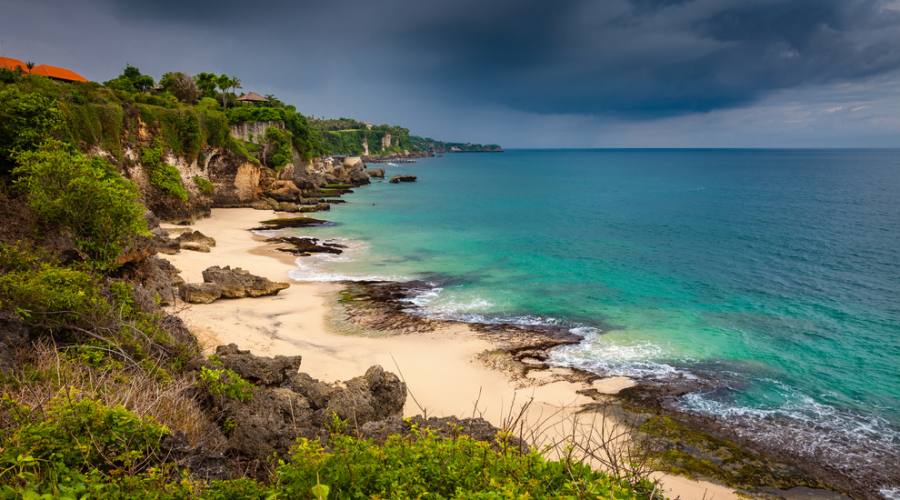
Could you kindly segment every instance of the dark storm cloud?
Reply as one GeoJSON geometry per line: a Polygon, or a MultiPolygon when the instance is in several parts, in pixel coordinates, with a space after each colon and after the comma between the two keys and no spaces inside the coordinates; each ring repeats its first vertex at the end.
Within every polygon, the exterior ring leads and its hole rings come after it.
{"type": "MultiPolygon", "coordinates": [[[[530,113],[607,115],[642,119],[740,107],[780,90],[855,81],[900,69],[900,14],[893,0],[493,0],[385,0],[277,1],[215,0],[96,0],[79,2],[79,9],[102,11],[124,26],[172,34],[187,43],[179,58],[189,62],[192,39],[208,51],[198,57],[247,80],[266,81],[274,90],[355,83],[360,93],[389,92],[395,100],[411,93],[465,106],[492,106],[530,113]]],[[[162,69],[164,55],[147,54],[151,67],[162,69]]],[[[81,32],[94,27],[79,26],[81,32]]]]}
{"type": "Polygon", "coordinates": [[[339,57],[364,70],[374,79],[391,78],[385,73],[402,74],[404,80],[433,89],[437,94],[475,104],[493,104],[529,112],[608,114],[641,117],[673,115],[726,108],[749,103],[771,91],[812,84],[849,81],[900,68],[900,14],[880,0],[643,0],[475,1],[469,0],[404,2],[393,0],[380,2],[341,0],[331,2],[153,1],[116,0],[113,4],[116,14],[135,23],[179,23],[231,35],[285,52],[318,47],[320,57],[339,57]],[[320,46],[331,44],[340,49],[355,47],[353,53],[331,54],[320,46]]]}

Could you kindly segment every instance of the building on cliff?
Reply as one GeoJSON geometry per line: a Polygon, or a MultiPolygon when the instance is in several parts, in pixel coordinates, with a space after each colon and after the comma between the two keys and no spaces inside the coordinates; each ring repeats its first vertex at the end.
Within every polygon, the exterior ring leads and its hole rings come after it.
{"type": "Polygon", "coordinates": [[[259,104],[267,104],[269,101],[269,99],[257,93],[251,91],[251,92],[246,93],[237,98],[237,101],[244,103],[259,104]]]}
{"type": "Polygon", "coordinates": [[[42,64],[29,69],[27,64],[19,60],[11,58],[0,57],[0,69],[5,69],[13,71],[18,71],[27,74],[42,76],[62,81],[77,82],[88,82],[86,78],[72,70],[60,67],[42,64]]]}

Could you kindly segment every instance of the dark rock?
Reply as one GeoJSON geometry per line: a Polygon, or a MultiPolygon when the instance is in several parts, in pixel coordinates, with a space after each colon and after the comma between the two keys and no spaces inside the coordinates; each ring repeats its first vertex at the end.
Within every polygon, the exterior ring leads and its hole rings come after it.
{"type": "Polygon", "coordinates": [[[170,238],[168,232],[160,228],[157,228],[152,231],[154,243],[156,244],[157,252],[170,255],[177,254],[180,250],[179,242],[170,238]]]}
{"type": "Polygon", "coordinates": [[[228,344],[230,345],[217,347],[216,354],[223,366],[232,370],[255,384],[265,386],[279,386],[296,373],[301,363],[302,356],[277,356],[273,358],[252,355],[250,351],[238,349],[236,344],[228,344]]]}
{"type": "Polygon", "coordinates": [[[184,302],[199,304],[209,304],[222,297],[223,293],[223,288],[217,284],[211,283],[187,283],[181,285],[179,288],[181,298],[184,302]]]}
{"type": "Polygon", "coordinates": [[[414,182],[417,180],[417,176],[411,175],[396,175],[391,178],[389,182],[392,183],[410,182],[414,182]]]}
{"type": "Polygon", "coordinates": [[[302,395],[309,401],[312,408],[316,410],[324,409],[332,395],[339,390],[335,386],[327,384],[316,379],[305,373],[298,372],[291,375],[285,382],[285,386],[302,395]]]}
{"type": "Polygon", "coordinates": [[[217,285],[221,290],[221,297],[228,298],[258,297],[276,294],[280,291],[289,287],[289,283],[274,282],[265,278],[251,274],[241,268],[237,268],[213,266],[204,270],[202,274],[205,283],[217,285]]]}
{"type": "Polygon", "coordinates": [[[335,392],[328,402],[325,408],[325,415],[336,414],[341,418],[349,421],[354,428],[358,428],[365,423],[386,418],[392,416],[399,416],[402,412],[406,397],[406,385],[395,375],[385,371],[378,365],[369,368],[364,376],[355,378],[346,382],[346,388],[335,392]]]}
{"type": "Polygon", "coordinates": [[[279,248],[278,250],[300,256],[307,256],[313,253],[322,253],[341,254],[345,245],[324,242],[320,243],[320,240],[316,238],[298,237],[278,237],[266,240],[267,242],[282,243],[289,244],[293,248],[279,248]]]}
{"type": "Polygon", "coordinates": [[[226,450],[230,454],[234,454],[246,459],[262,461],[269,459],[273,453],[286,453],[297,437],[314,437],[319,430],[313,423],[312,412],[306,399],[301,395],[287,388],[258,388],[247,403],[229,399],[224,399],[220,410],[226,422],[232,422],[226,450]]]}
{"type": "Polygon", "coordinates": [[[279,218],[260,221],[262,225],[251,229],[254,230],[269,230],[287,228],[307,227],[327,224],[327,221],[317,219],[309,217],[302,216],[300,217],[279,218]]]}
{"type": "Polygon", "coordinates": [[[140,273],[136,277],[142,287],[156,296],[159,300],[160,305],[166,306],[174,304],[177,294],[177,288],[185,282],[180,275],[180,271],[176,268],[167,260],[156,257],[151,257],[141,269],[140,273]]]}

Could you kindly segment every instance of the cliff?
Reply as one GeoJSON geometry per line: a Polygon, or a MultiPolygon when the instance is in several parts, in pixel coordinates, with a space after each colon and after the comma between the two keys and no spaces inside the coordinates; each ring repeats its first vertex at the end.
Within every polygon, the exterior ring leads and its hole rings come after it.
{"type": "Polygon", "coordinates": [[[159,217],[169,220],[182,220],[204,215],[214,206],[249,206],[296,211],[322,202],[324,197],[334,193],[324,188],[328,184],[361,185],[369,182],[362,161],[336,161],[323,156],[314,131],[306,125],[305,118],[290,107],[273,108],[225,109],[208,99],[193,105],[141,95],[125,95],[91,82],[76,87],[60,82],[29,78],[14,82],[9,90],[58,104],[62,125],[55,133],[58,139],[73,144],[86,153],[107,159],[139,187],[144,204],[159,217]]]}

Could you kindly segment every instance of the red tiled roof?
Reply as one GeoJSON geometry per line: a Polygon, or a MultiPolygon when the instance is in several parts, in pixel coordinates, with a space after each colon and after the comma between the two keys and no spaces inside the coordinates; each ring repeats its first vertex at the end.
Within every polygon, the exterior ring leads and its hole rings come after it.
{"type": "Polygon", "coordinates": [[[64,68],[47,65],[38,65],[31,69],[31,74],[38,75],[61,80],[81,82],[87,82],[87,79],[74,71],[64,68]]]}
{"type": "Polygon", "coordinates": [[[5,69],[13,71],[20,69],[24,72],[28,73],[28,69],[25,63],[19,60],[11,58],[4,57],[0,57],[0,69],[5,69]]]}

